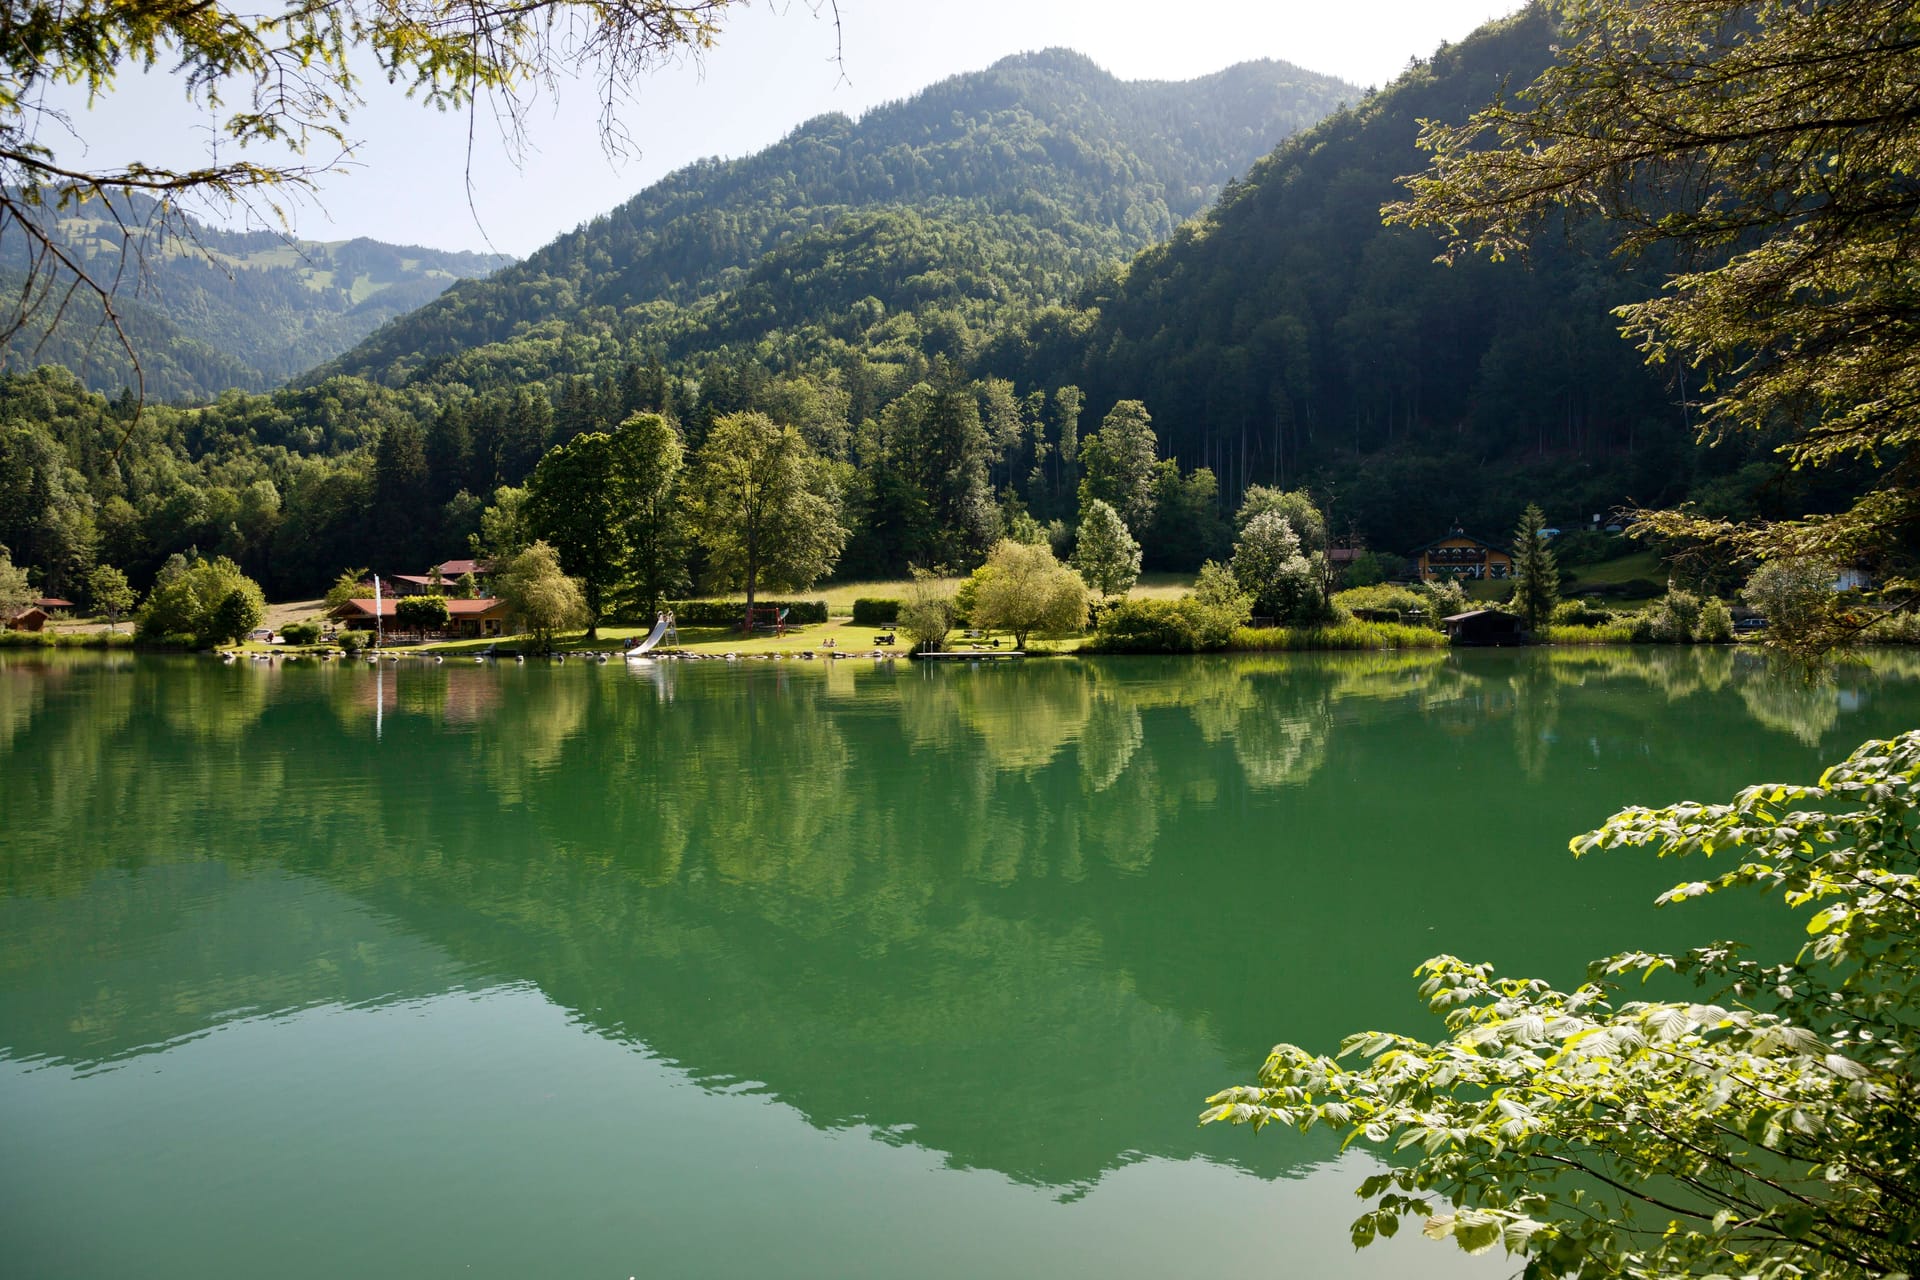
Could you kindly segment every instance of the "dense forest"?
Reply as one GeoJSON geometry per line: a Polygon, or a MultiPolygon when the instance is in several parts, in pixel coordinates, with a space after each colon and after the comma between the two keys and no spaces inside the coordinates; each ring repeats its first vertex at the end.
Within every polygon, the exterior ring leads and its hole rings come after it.
{"type": "Polygon", "coordinates": [[[1030,519],[1064,548],[1088,491],[1126,512],[1149,568],[1190,569],[1226,550],[1227,516],[1253,484],[1312,491],[1335,535],[1405,552],[1457,522],[1502,531],[1531,500],[1564,526],[1626,504],[1690,500],[1729,516],[1811,511],[1844,498],[1776,465],[1765,439],[1700,448],[1683,371],[1650,368],[1617,333],[1608,308],[1655,291],[1662,263],[1620,258],[1596,224],[1555,227],[1523,261],[1439,266],[1430,235],[1383,227],[1379,209],[1424,162],[1413,142],[1420,117],[1459,118],[1548,62],[1555,25],[1538,5],[1415,64],[1389,88],[1335,111],[1347,87],[1278,63],[1247,64],[1186,85],[1122,83],[1068,52],[1025,55],[852,120],[823,116],[754,158],[691,166],[518,264],[454,288],[288,388],[189,408],[151,407],[130,430],[131,401],[91,395],[58,369],[10,378],[0,390],[0,542],[58,592],[102,559],[144,582],[169,554],[191,547],[230,554],[278,597],[315,593],[352,565],[407,572],[465,550],[501,487],[520,485],[549,449],[642,412],[663,413],[695,452],[719,417],[754,410],[799,430],[848,535],[836,571],[845,577],[902,575],[910,565],[975,565],[1002,530],[1030,519]]]}
{"type": "MultiPolygon", "coordinates": [[[[139,354],[146,394],[161,400],[207,400],[228,389],[265,391],[351,347],[385,322],[426,304],[458,279],[483,276],[513,260],[507,256],[392,245],[364,238],[335,242],[300,240],[267,230],[238,231],[215,228],[137,195],[108,205],[98,200],[54,214],[62,249],[102,284],[119,283],[114,302],[128,337],[139,354]]],[[[132,366],[94,299],[76,292],[59,324],[31,326],[0,350],[0,368],[16,371],[54,362],[75,371],[90,387],[111,392],[135,382],[132,366]]],[[[29,245],[18,235],[0,239],[0,288],[19,288],[29,245]]]]}

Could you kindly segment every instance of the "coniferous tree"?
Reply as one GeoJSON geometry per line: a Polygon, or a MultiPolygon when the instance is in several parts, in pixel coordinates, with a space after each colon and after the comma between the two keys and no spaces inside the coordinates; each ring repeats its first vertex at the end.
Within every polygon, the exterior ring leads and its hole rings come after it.
{"type": "Polygon", "coordinates": [[[1529,504],[1523,512],[1515,534],[1513,557],[1515,580],[1512,602],[1514,608],[1525,621],[1529,630],[1540,631],[1547,625],[1558,597],[1558,571],[1544,531],[1546,519],[1537,504],[1529,504]]]}

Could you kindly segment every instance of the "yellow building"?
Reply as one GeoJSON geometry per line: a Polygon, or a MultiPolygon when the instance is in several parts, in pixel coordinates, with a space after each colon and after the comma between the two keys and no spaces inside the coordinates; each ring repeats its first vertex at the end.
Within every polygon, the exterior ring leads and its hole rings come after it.
{"type": "Polygon", "coordinates": [[[1419,577],[1423,582],[1452,577],[1462,579],[1506,579],[1513,575],[1513,557],[1508,548],[1466,533],[1456,525],[1445,537],[1420,547],[1415,553],[1419,577]]]}

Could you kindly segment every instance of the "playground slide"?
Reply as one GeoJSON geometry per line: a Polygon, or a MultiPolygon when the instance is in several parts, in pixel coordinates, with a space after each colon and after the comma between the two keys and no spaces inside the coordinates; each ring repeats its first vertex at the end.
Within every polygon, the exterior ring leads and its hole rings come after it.
{"type": "Polygon", "coordinates": [[[631,658],[645,655],[657,645],[671,625],[667,617],[661,616],[652,631],[642,643],[627,652],[627,657],[631,658]]]}

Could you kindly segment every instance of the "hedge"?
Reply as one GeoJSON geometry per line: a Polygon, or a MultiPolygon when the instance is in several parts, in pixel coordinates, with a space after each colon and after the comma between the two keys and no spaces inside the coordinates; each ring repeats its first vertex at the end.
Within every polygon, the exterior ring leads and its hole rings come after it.
{"type": "MultiPolygon", "coordinates": [[[[668,601],[667,608],[674,614],[677,625],[692,627],[737,627],[745,617],[744,601],[708,600],[686,601],[668,601]]],[[[827,622],[828,606],[825,600],[801,601],[768,599],[756,601],[755,609],[771,608],[789,610],[785,625],[792,626],[827,622]]]]}
{"type": "Polygon", "coordinates": [[[854,600],[852,608],[852,623],[857,626],[891,626],[897,623],[902,602],[896,599],[882,598],[859,598],[854,600]]]}

